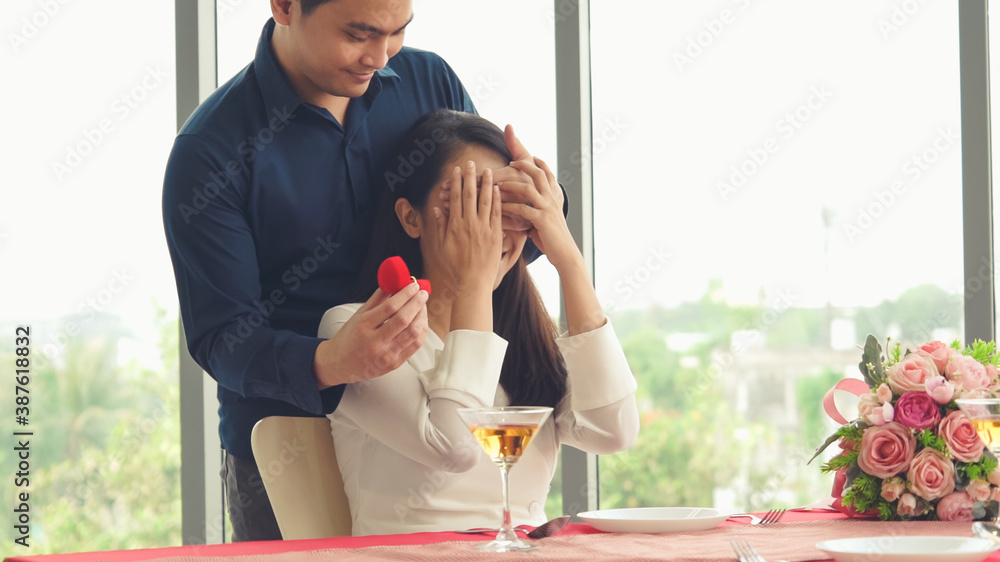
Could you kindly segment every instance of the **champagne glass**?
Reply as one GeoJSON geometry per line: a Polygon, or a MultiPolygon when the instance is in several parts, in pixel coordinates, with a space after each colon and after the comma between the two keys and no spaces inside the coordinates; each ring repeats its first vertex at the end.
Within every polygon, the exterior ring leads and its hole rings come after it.
{"type": "MultiPolygon", "coordinates": [[[[978,399],[955,399],[956,403],[965,415],[969,418],[983,443],[995,457],[1000,458],[1000,398],[980,398],[978,399]]],[[[986,527],[980,521],[973,525],[974,532],[981,534],[986,527]]],[[[1000,511],[994,522],[994,526],[1000,526],[1000,511]]]]}
{"type": "Polygon", "coordinates": [[[544,423],[553,410],[549,407],[495,407],[493,408],[462,408],[457,410],[458,414],[467,425],[486,453],[498,467],[501,475],[503,510],[503,518],[502,525],[495,539],[489,543],[479,546],[478,550],[492,552],[526,551],[537,549],[537,545],[526,543],[519,539],[511,525],[509,501],[509,470],[519,459],[537,431],[544,423]]]}

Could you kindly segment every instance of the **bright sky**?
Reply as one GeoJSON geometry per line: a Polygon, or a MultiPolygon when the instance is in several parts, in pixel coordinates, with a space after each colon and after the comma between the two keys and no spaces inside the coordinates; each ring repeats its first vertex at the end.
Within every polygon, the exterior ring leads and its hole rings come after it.
{"type": "MultiPolygon", "coordinates": [[[[651,300],[669,304],[701,297],[711,277],[724,278],[728,298],[753,301],[762,287],[772,299],[782,290],[798,296],[796,304],[818,306],[828,297],[837,305],[872,304],[921,283],[934,282],[951,289],[961,284],[961,207],[957,19],[955,2],[922,3],[912,14],[896,14],[897,29],[884,34],[879,21],[892,24],[895,1],[852,0],[830,5],[791,0],[686,2],[592,1],[595,193],[598,287],[604,301],[619,308],[641,306],[651,300]],[[732,167],[743,168],[748,178],[723,196],[719,182],[732,183],[732,167]],[[870,223],[858,223],[859,209],[879,209],[885,210],[870,223]],[[825,233],[820,212],[831,210],[831,228],[825,233]],[[921,170],[913,158],[935,159],[921,170]],[[848,236],[846,224],[861,229],[848,236]]],[[[0,260],[5,270],[0,317],[13,322],[38,322],[94,304],[120,315],[135,329],[143,331],[153,299],[176,311],[176,295],[161,228],[160,197],[163,167],[175,133],[173,1],[144,2],[140,16],[126,0],[105,0],[100,11],[72,2],[48,16],[35,0],[19,0],[8,8],[0,64],[18,83],[2,93],[6,114],[4,205],[0,206],[0,260]]],[[[416,18],[407,33],[406,44],[439,52],[457,70],[485,116],[500,124],[511,122],[532,152],[551,161],[555,155],[551,2],[520,0],[490,8],[457,0],[414,0],[416,18]]],[[[264,0],[219,0],[220,83],[250,61],[268,9],[264,0]]],[[[555,280],[542,274],[550,299],[555,280]]]]}

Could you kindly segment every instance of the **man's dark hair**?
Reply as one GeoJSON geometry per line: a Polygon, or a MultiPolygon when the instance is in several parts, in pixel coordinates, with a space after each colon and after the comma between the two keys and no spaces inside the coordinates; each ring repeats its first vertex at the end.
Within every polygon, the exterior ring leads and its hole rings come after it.
{"type": "Polygon", "coordinates": [[[330,2],[335,0],[300,0],[301,6],[301,11],[304,16],[308,16],[318,7],[322,5],[330,2]]]}

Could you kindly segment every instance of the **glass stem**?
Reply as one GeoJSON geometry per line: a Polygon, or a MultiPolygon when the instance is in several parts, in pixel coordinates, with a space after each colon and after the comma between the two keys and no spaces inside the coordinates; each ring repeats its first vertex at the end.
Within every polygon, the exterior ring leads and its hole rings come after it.
{"type": "Polygon", "coordinates": [[[509,501],[509,472],[511,465],[505,462],[499,465],[501,477],[503,517],[502,525],[495,540],[500,541],[518,541],[518,537],[512,528],[509,501]]]}

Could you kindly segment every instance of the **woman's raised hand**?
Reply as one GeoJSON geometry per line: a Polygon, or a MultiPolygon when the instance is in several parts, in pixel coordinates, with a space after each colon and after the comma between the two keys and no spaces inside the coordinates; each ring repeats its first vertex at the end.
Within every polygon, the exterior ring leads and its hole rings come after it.
{"type": "Polygon", "coordinates": [[[526,174],[533,181],[506,180],[499,182],[499,187],[506,201],[502,204],[504,213],[520,215],[532,223],[528,234],[539,250],[545,254],[552,265],[558,269],[563,265],[573,264],[582,257],[574,241],[563,214],[563,193],[554,175],[545,162],[536,157],[530,160],[524,159],[511,162],[510,167],[526,174]]]}
{"type": "Polygon", "coordinates": [[[488,169],[483,170],[482,189],[477,189],[477,172],[475,162],[469,161],[461,167],[456,166],[452,171],[450,179],[449,208],[447,215],[438,208],[434,208],[438,239],[459,291],[483,289],[490,295],[499,269],[502,250],[502,231],[501,202],[499,190],[494,184],[492,171],[488,169]]]}

